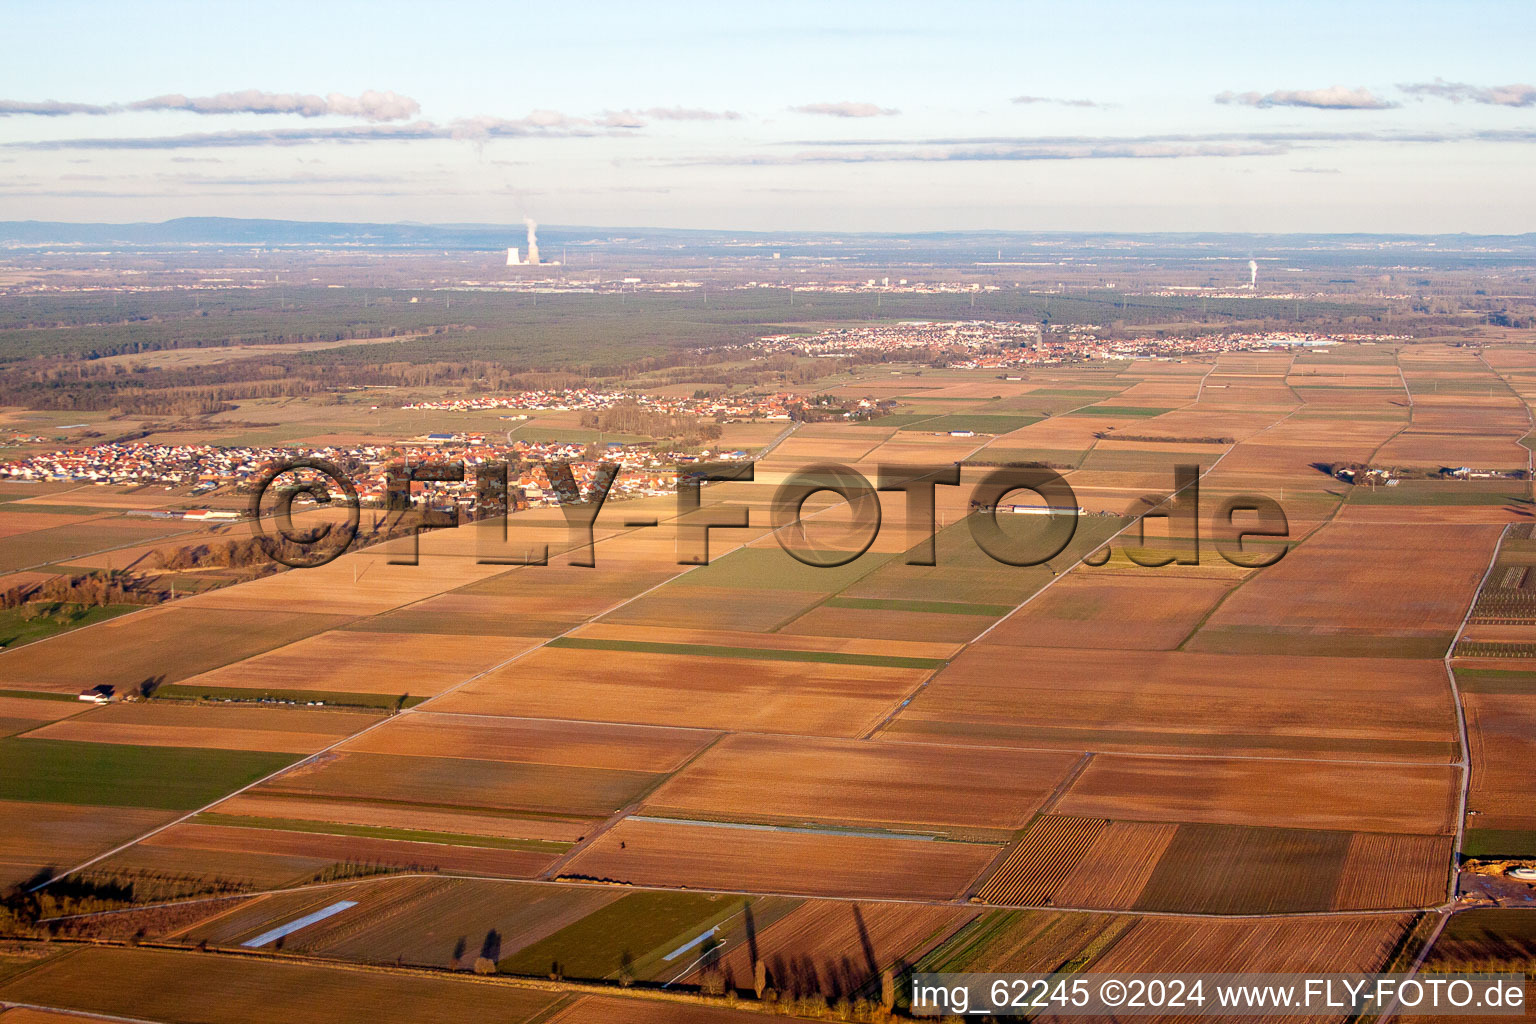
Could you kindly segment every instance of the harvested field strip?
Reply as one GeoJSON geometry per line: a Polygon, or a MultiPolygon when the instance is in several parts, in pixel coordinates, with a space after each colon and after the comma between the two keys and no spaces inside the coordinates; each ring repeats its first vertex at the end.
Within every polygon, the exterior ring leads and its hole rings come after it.
{"type": "Polygon", "coordinates": [[[498,968],[505,973],[546,976],[557,963],[561,974],[571,978],[605,979],[618,973],[624,955],[631,957],[636,969],[648,958],[657,959],[693,939],[711,924],[739,912],[749,901],[741,897],[701,893],[635,892],[602,907],[578,921],[500,961],[498,968]]]}
{"type": "Polygon", "coordinates": [[[1145,730],[1092,729],[1024,724],[953,722],[899,718],[886,728],[888,734],[915,742],[952,742],[955,736],[974,742],[990,742],[1021,746],[1137,753],[1143,748],[1218,753],[1263,750],[1283,751],[1299,755],[1324,754],[1375,755],[1419,761],[1454,761],[1459,747],[1454,741],[1373,738],[1367,737],[1270,734],[1266,733],[1239,734],[1145,730]]]}
{"type": "MultiPolygon", "coordinates": [[[[538,1019],[537,1024],[752,1024],[763,1019],[764,1014],[712,1005],[641,998],[627,998],[590,995],[582,997],[561,1009],[555,1016],[538,1019]]],[[[69,1022],[40,1022],[40,1024],[69,1024],[69,1022]]]]}
{"type": "Polygon", "coordinates": [[[344,751],[432,757],[448,756],[479,760],[494,760],[588,768],[663,773],[675,771],[717,737],[709,731],[492,717],[473,714],[448,714],[428,711],[395,718],[387,726],[348,741],[344,751]]]}
{"type": "Polygon", "coordinates": [[[1529,972],[1532,961],[1536,961],[1536,909],[1475,909],[1452,916],[1434,946],[1426,965],[1430,971],[1507,970],[1529,972]]]}
{"type": "MultiPolygon", "coordinates": [[[[833,653],[859,655],[896,656],[944,660],[952,657],[961,645],[955,642],[909,640],[896,641],[880,638],[845,637],[820,639],[756,631],[722,628],[723,624],[716,624],[703,628],[680,625],[591,623],[571,634],[567,639],[676,644],[692,647],[699,645],[749,649],[754,651],[777,650],[805,652],[813,654],[833,653]]],[[[697,598],[708,609],[712,601],[708,597],[697,598]]]]}
{"type": "Polygon", "coordinates": [[[1043,396],[1081,398],[1101,398],[1120,393],[1124,388],[1039,388],[1026,393],[1024,397],[1030,399],[1043,396]]]}
{"type": "Polygon", "coordinates": [[[715,828],[703,825],[637,821],[629,817],[597,837],[561,868],[560,878],[625,882],[633,884],[797,895],[864,898],[954,899],[999,851],[996,846],[977,843],[918,841],[835,834],[715,828]]]}
{"type": "Polygon", "coordinates": [[[555,812],[505,811],[492,808],[465,809],[457,806],[361,797],[313,797],[303,794],[276,793],[264,789],[250,791],[218,803],[219,812],[250,817],[260,817],[399,828],[432,832],[456,833],[519,839],[539,839],[565,842],[576,840],[603,820],[602,816],[581,816],[555,812]]]}
{"type": "Polygon", "coordinates": [[[241,816],[208,812],[194,816],[190,823],[256,829],[261,829],[430,843],[444,845],[559,853],[570,848],[574,844],[541,840],[528,840],[468,834],[447,833],[378,826],[347,825],[312,821],[241,816]]]}
{"type": "Polygon", "coordinates": [[[295,762],[297,756],[263,752],[139,746],[15,738],[0,740],[0,800],[187,810],[195,809],[295,762]]]}
{"type": "Polygon", "coordinates": [[[1268,921],[1196,920],[1165,917],[1145,918],[1091,966],[1094,972],[1113,973],[1219,971],[1242,972],[1371,972],[1381,970],[1415,916],[1407,914],[1399,916],[1275,918],[1268,921]]]}
{"type": "Polygon", "coordinates": [[[999,617],[1007,614],[1012,610],[1012,606],[939,601],[907,600],[833,597],[822,603],[827,607],[893,611],[900,611],[990,617],[999,617]]]}
{"type": "Polygon", "coordinates": [[[995,971],[1000,972],[1049,972],[1078,967],[1110,946],[1138,920],[1134,916],[1033,910],[991,910],[931,952],[916,967],[925,972],[995,971]]]}
{"type": "Polygon", "coordinates": [[[1195,822],[1226,825],[1285,826],[1326,830],[1434,834],[1449,834],[1457,801],[1455,769],[1448,765],[1315,763],[1308,761],[1271,761],[1228,758],[1160,758],[1102,753],[1097,756],[1055,807],[1063,813],[1117,820],[1195,822]]]}
{"type": "Polygon", "coordinates": [[[946,432],[956,430],[968,430],[980,434],[1001,435],[1040,421],[1041,417],[1025,415],[955,413],[938,415],[915,422],[898,426],[898,432],[946,432]]]}
{"type": "Polygon", "coordinates": [[[1170,407],[1100,406],[1090,406],[1085,408],[1065,412],[1060,415],[1067,416],[1088,416],[1099,415],[1123,417],[1153,417],[1175,411],[1170,407]]]}
{"type": "Polygon", "coordinates": [[[452,979],[286,962],[280,959],[144,949],[88,947],[51,960],[0,987],[0,996],[6,1000],[170,1022],[197,1020],[209,1024],[332,1024],[343,1006],[350,1020],[436,1024],[466,1020],[494,1020],[504,1024],[527,1022],[556,1004],[558,994],[500,985],[468,985],[452,979]]]}
{"type": "MultiPolygon", "coordinates": [[[[237,865],[245,858],[270,861],[274,870],[286,863],[301,864],[308,860],[323,866],[334,863],[383,865],[415,871],[442,871],[505,877],[532,877],[549,866],[556,854],[529,851],[485,848],[270,829],[251,829],[189,823],[183,823],[155,835],[118,855],[124,864],[133,864],[137,854],[161,852],[172,861],[180,861],[213,875],[223,874],[226,863],[237,865]]],[[[101,870],[111,872],[118,860],[107,860],[101,870]]]]}
{"type": "Polygon", "coordinates": [[[1329,910],[1351,843],[1350,833],[1227,825],[1183,824],[1178,831],[1144,887],[1134,909],[1211,914],[1288,913],[1329,910]]]}
{"type": "MultiPolygon", "coordinates": [[[[376,906],[388,888],[416,883],[416,879],[382,878],[350,885],[292,889],[242,898],[221,900],[209,914],[177,931],[177,936],[187,942],[217,946],[233,947],[281,922],[293,919],[338,900],[348,900],[363,904],[363,908],[349,917],[350,922],[367,917],[370,909],[376,906]]],[[[311,936],[327,929],[320,929],[302,938],[283,943],[285,948],[307,949],[311,936]]],[[[436,879],[425,879],[430,884],[436,879]]]]}
{"type": "Polygon", "coordinates": [[[639,798],[664,776],[652,773],[463,758],[415,756],[346,752],[300,768],[268,782],[256,792],[298,794],[346,800],[369,798],[432,806],[447,804],[460,808],[529,812],[603,818],[639,798]]]}
{"type": "Polygon", "coordinates": [[[978,898],[990,903],[1043,904],[1073,870],[1106,825],[1104,819],[1046,815],[1039,818],[1028,828],[1006,860],[978,892],[978,898]]]}
{"type": "Polygon", "coordinates": [[[1506,642],[1463,640],[1456,645],[1455,657],[1509,658],[1520,659],[1536,658],[1536,643],[1506,642]]]}
{"type": "Polygon", "coordinates": [[[124,704],[51,723],[30,732],[31,738],[137,746],[259,751],[308,756],[379,720],[379,716],[327,710],[307,712],[295,709],[218,707],[203,705],[193,707],[147,704],[124,704]],[[119,708],[140,713],[116,714],[119,708]],[[165,712],[191,712],[184,715],[169,715],[165,712]]]}
{"type": "Polygon", "coordinates": [[[1288,627],[1271,625],[1261,626],[1204,626],[1186,645],[1185,649],[1228,654],[1274,656],[1282,655],[1320,657],[1431,660],[1442,657],[1454,638],[1453,630],[1416,636],[1400,630],[1398,635],[1369,635],[1362,632],[1321,633],[1313,631],[1312,627],[1288,627]]]}
{"type": "Polygon", "coordinates": [[[1445,901],[1447,874],[1451,860],[1451,837],[1358,833],[1353,837],[1333,903],[1333,910],[1369,910],[1433,906],[1445,901]]]}
{"type": "Polygon", "coordinates": [[[792,834],[855,837],[931,842],[942,841],[940,837],[931,834],[828,826],[811,827],[715,820],[704,818],[680,818],[633,814],[625,820],[658,824],[705,827],[750,831],[792,834]]]}
{"type": "Polygon", "coordinates": [[[1166,823],[1111,822],[1098,836],[1074,869],[1052,895],[1052,902],[1065,906],[1105,909],[1128,909],[1133,907],[1178,830],[1178,825],[1166,823]]]}
{"type": "Polygon", "coordinates": [[[394,963],[398,960],[435,967],[469,967],[478,955],[495,960],[542,940],[623,896],[623,891],[601,887],[563,887],[468,879],[413,880],[377,900],[361,929],[328,931],[311,939],[308,948],[317,953],[368,962],[394,963]]]}
{"type": "Polygon", "coordinates": [[[644,653],[686,655],[706,657],[796,662],[806,662],[896,668],[926,669],[942,667],[945,663],[942,659],[811,651],[613,640],[566,637],[550,641],[545,647],[644,653]]]}
{"type": "MultiPolygon", "coordinates": [[[[764,928],[757,903],[748,910],[757,917],[755,941],[732,941],[719,959],[717,969],[737,985],[744,985],[755,975],[753,957],[764,963],[769,986],[791,997],[817,994],[832,998],[878,993],[878,977],[882,970],[907,964],[975,917],[977,909],[892,903],[862,903],[838,901],[807,901],[764,928]]],[[[696,984],[703,979],[704,968],[696,967],[679,980],[684,984],[696,984]]]]}
{"type": "Polygon", "coordinates": [[[987,840],[1007,840],[1030,819],[1077,759],[1072,753],[981,749],[966,751],[949,746],[737,734],[724,738],[647,797],[646,814],[795,826],[813,824],[838,828],[873,828],[911,832],[956,829],[987,830],[987,840]]]}
{"type": "Polygon", "coordinates": [[[361,885],[350,891],[349,898],[363,903],[363,909],[341,920],[307,933],[291,945],[307,951],[319,950],[355,938],[368,936],[377,927],[401,914],[421,912],[430,914],[433,904],[446,895],[456,883],[464,884],[464,880],[412,878],[377,882],[372,885],[361,885]]]}
{"type": "Polygon", "coordinates": [[[258,948],[285,938],[294,933],[356,906],[356,902],[343,899],[288,923],[269,930],[241,944],[244,948],[258,948]]]}
{"type": "Polygon", "coordinates": [[[426,696],[380,694],[339,691],[300,690],[208,686],[195,684],[172,684],[161,687],[155,691],[155,699],[227,701],[307,705],[312,702],[332,706],[389,709],[411,707],[426,700],[426,696]]]}

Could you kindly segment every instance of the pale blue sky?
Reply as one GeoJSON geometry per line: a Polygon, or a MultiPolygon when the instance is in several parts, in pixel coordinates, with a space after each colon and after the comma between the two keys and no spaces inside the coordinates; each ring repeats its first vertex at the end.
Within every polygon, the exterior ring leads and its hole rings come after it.
{"type": "Polygon", "coordinates": [[[0,80],[0,130],[0,219],[155,220],[188,214],[400,221],[515,221],[528,214],[546,223],[904,231],[954,228],[1285,231],[1536,231],[1530,169],[1536,152],[1536,91],[1506,88],[1536,82],[1536,6],[1525,2],[1399,3],[1160,3],[599,4],[0,3],[10,43],[0,80]],[[332,114],[241,113],[242,102],[200,100],[243,91],[341,97],[332,114]],[[216,106],[219,112],[113,109],[164,95],[193,98],[156,107],[216,106]],[[370,90],[396,94],[391,111],[350,102],[370,90]],[[99,109],[44,117],[44,100],[99,109]]]}

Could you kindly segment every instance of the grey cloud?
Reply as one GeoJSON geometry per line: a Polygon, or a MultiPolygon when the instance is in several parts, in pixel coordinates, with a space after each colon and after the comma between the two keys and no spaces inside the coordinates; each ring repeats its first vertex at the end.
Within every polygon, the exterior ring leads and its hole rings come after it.
{"type": "Polygon", "coordinates": [[[1148,134],[1135,136],[1101,136],[1079,135],[1033,136],[934,137],[923,139],[827,139],[788,141],[781,145],[826,147],[869,146],[957,146],[1126,143],[1182,143],[1241,142],[1297,144],[1333,144],[1349,142],[1384,143],[1435,143],[1469,141],[1500,142],[1536,142],[1536,128],[1526,129],[1439,130],[1413,131],[1391,130],[1310,130],[1148,134]]]}
{"type": "Polygon", "coordinates": [[[1404,93],[1421,98],[1428,97],[1446,99],[1456,103],[1467,102],[1488,105],[1518,107],[1536,106],[1536,86],[1518,83],[1498,86],[1480,87],[1465,83],[1447,82],[1441,78],[1429,83],[1402,84],[1397,87],[1404,93]]]}
{"type": "Polygon", "coordinates": [[[1031,105],[1036,104],[1047,104],[1079,108],[1102,108],[1110,105],[1087,99],[1073,99],[1025,95],[1012,97],[1011,102],[1015,104],[1031,105]]]}
{"type": "Polygon", "coordinates": [[[355,97],[334,92],[324,97],[312,94],[277,93],[251,89],[202,97],[191,97],[181,94],[168,94],[122,104],[102,105],[53,101],[33,102],[0,100],[0,116],[30,115],[35,116],[104,115],[133,111],[181,111],[206,115],[229,114],[290,114],[308,118],[331,115],[361,118],[370,121],[388,121],[403,120],[419,113],[420,107],[416,100],[391,91],[368,90],[355,97]]]}
{"type": "Polygon", "coordinates": [[[312,94],[275,93],[251,89],[202,97],[190,97],[179,94],[169,94],[126,104],[128,110],[161,110],[184,111],[200,114],[293,114],[308,118],[331,115],[357,117],[372,121],[402,120],[420,113],[420,105],[416,100],[390,91],[369,90],[355,97],[332,93],[324,97],[312,94]]]}
{"type": "Polygon", "coordinates": [[[745,165],[852,164],[913,162],[1022,161],[1134,159],[1222,158],[1281,155],[1295,151],[1316,150],[1347,143],[1434,144],[1470,141],[1523,144],[1536,143],[1536,128],[1465,131],[1286,131],[1239,133],[1171,134],[1118,137],[1072,136],[1003,137],[862,140],[808,140],[783,144],[803,147],[801,153],[694,159],[678,163],[745,165]]]}
{"type": "Polygon", "coordinates": [[[302,128],[211,132],[155,137],[84,138],[17,142],[4,144],[6,148],[29,150],[164,150],[272,145],[279,146],[327,142],[348,142],[390,140],[416,140],[451,137],[448,131],[429,122],[416,122],[408,125],[351,126],[331,128],[302,128]]]}
{"type": "Polygon", "coordinates": [[[635,128],[644,126],[645,119],[678,121],[699,121],[738,120],[742,118],[741,114],[732,110],[724,110],[718,111],[701,108],[679,107],[653,107],[642,109],[628,109],[617,111],[605,111],[603,117],[607,119],[614,118],[636,120],[635,128]]]}
{"type": "Polygon", "coordinates": [[[1393,108],[1397,104],[1377,96],[1365,87],[1351,89],[1337,85],[1325,88],[1304,90],[1277,90],[1267,93],[1250,92],[1238,93],[1229,91],[1216,95],[1215,100],[1218,104],[1250,106],[1264,108],[1280,106],[1335,110],[1372,110],[1393,108]]]}
{"type": "Polygon", "coordinates": [[[789,108],[792,112],[815,115],[845,118],[862,118],[898,115],[900,111],[894,108],[883,108],[871,103],[845,101],[808,104],[789,108]]]}
{"type": "Polygon", "coordinates": [[[1250,142],[1150,142],[1104,139],[1077,143],[1041,143],[1037,144],[954,146],[947,145],[925,146],[902,150],[870,149],[831,152],[812,151],[789,155],[770,155],[688,161],[678,163],[765,166],[808,164],[935,163],[942,162],[1013,162],[1130,159],[1172,159],[1198,157],[1228,157],[1277,155],[1289,152],[1290,147],[1282,143],[1250,142]]]}
{"type": "Polygon", "coordinates": [[[0,116],[62,116],[78,114],[95,115],[111,113],[121,108],[97,105],[49,100],[36,102],[5,100],[0,100],[0,116]]]}
{"type": "Polygon", "coordinates": [[[476,142],[502,138],[539,137],[576,137],[612,133],[611,127],[549,111],[537,111],[521,119],[482,118],[460,119],[445,125],[424,121],[391,125],[356,125],[331,127],[242,130],[150,137],[84,138],[0,143],[0,148],[41,151],[70,150],[169,150],[263,146],[290,146],[334,142],[347,143],[440,140],[447,139],[476,142]]]}

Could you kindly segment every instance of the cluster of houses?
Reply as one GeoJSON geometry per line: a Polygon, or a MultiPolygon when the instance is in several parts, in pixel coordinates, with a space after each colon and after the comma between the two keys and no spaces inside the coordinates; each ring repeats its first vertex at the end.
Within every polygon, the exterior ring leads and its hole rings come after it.
{"type": "Polygon", "coordinates": [[[1348,341],[1375,342],[1396,340],[1400,336],[1350,333],[1326,334],[1307,332],[1235,332],[1185,337],[1146,336],[1124,339],[1106,339],[1102,326],[1091,324],[1057,324],[1017,321],[906,321],[894,324],[829,329],[810,335],[784,334],[764,337],[750,347],[769,354],[783,352],[804,356],[829,358],[919,350],[961,352],[963,357],[948,364],[960,369],[990,369],[1108,359],[1169,358],[1195,354],[1302,346],[1326,346],[1348,341]]]}
{"type": "Polygon", "coordinates": [[[724,419],[789,419],[791,407],[799,400],[790,393],[704,397],[683,397],[654,395],[623,390],[573,389],[523,391],[512,395],[467,397],[413,403],[400,407],[406,410],[422,410],[455,412],[500,410],[561,411],[601,410],[630,405],[665,414],[724,419]]]}
{"type": "Polygon", "coordinates": [[[999,368],[1022,365],[1045,365],[1086,360],[1172,359],[1192,355],[1280,348],[1329,346],[1348,341],[1361,342],[1388,341],[1397,335],[1321,334],[1306,332],[1235,332],[1187,337],[1145,336],[1123,339],[1108,339],[1085,333],[1075,326],[1071,335],[1058,337],[1054,325],[1049,333],[1043,334],[1037,344],[982,353],[970,359],[952,365],[968,369],[999,368]]]}
{"type": "MultiPolygon", "coordinates": [[[[914,349],[959,349],[971,351],[1002,347],[1039,344],[1042,333],[1041,324],[1010,321],[904,321],[900,323],[830,329],[809,335],[797,334],[772,335],[761,338],[753,347],[770,354],[783,352],[806,356],[831,358],[862,354],[882,354],[914,349]]],[[[1049,330],[1070,337],[1092,337],[1094,326],[1056,325],[1049,330]]]]}
{"type": "MultiPolygon", "coordinates": [[[[476,467],[493,461],[523,466],[519,478],[508,485],[520,487],[529,505],[559,504],[542,464],[567,461],[584,492],[601,462],[618,463],[622,468],[611,489],[609,499],[673,493],[678,467],[701,461],[731,461],[751,458],[746,450],[722,448],[685,453],[648,445],[612,443],[598,446],[566,442],[488,443],[483,434],[429,434],[406,442],[303,450],[251,446],[177,445],[134,442],[109,443],[33,455],[0,463],[0,478],[27,481],[62,481],[139,486],[154,484],[190,488],[194,495],[225,485],[237,491],[252,488],[274,463],[300,455],[322,459],[351,472],[362,505],[381,507],[386,503],[388,469],[427,462],[458,462],[465,466],[465,481],[419,484],[423,500],[435,506],[455,505],[473,515],[477,502],[476,467]]],[[[240,517],[240,512],[198,508],[173,513],[189,520],[210,522],[240,517]]]]}

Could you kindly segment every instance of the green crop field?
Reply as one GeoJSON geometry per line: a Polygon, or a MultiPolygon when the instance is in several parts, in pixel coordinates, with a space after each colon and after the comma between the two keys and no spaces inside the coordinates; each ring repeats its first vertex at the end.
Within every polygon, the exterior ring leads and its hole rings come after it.
{"type": "Polygon", "coordinates": [[[724,919],[739,911],[746,901],[739,897],[702,893],[636,892],[604,907],[506,959],[497,965],[502,972],[542,976],[552,973],[552,965],[558,965],[558,973],[571,978],[603,979],[616,976],[626,956],[639,968],[646,959],[657,959],[688,943],[707,928],[711,921],[724,919]]]}
{"type": "Polygon", "coordinates": [[[1536,695],[1536,672],[1458,668],[1453,669],[1459,688],[1465,692],[1500,694],[1521,694],[1536,695]]]}
{"type": "Polygon", "coordinates": [[[197,808],[297,761],[296,755],[276,753],[8,738],[0,741],[0,800],[187,810],[197,808]]]}
{"type": "Polygon", "coordinates": [[[426,700],[426,696],[375,694],[342,691],[292,690],[246,687],[220,687],[197,684],[168,684],[154,690],[154,700],[206,700],[220,702],[264,703],[269,702],[299,704],[322,703],[328,706],[342,706],[353,708],[389,709],[411,707],[426,700]]]}
{"type": "Polygon", "coordinates": [[[1536,831],[1530,830],[1474,829],[1466,829],[1462,850],[1463,856],[1485,858],[1514,857],[1528,857],[1536,854],[1536,831]]]}
{"type": "Polygon", "coordinates": [[[56,605],[50,610],[44,609],[39,615],[37,606],[0,610],[0,648],[14,648],[70,630],[93,624],[139,609],[139,605],[119,604],[102,606],[56,605]],[[33,613],[29,619],[27,612],[33,613]]]}

